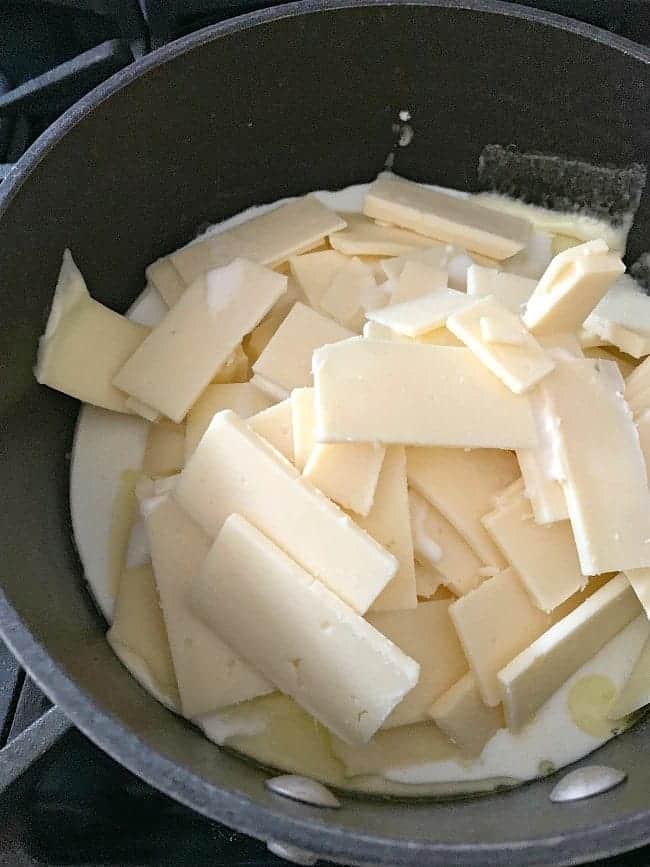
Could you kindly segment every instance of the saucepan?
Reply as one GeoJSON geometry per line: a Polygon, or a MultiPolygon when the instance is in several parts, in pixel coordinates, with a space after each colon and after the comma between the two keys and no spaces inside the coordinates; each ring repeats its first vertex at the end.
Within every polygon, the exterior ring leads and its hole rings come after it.
{"type": "MultiPolygon", "coordinates": [[[[193,237],[201,223],[218,221],[251,205],[324,188],[335,189],[374,178],[393,152],[395,171],[407,177],[462,189],[475,188],[477,160],[485,144],[515,145],[523,151],[564,154],[598,164],[646,164],[650,159],[650,51],[617,36],[549,14],[485,0],[418,0],[414,2],[356,2],[317,0],[258,12],[198,32],[158,50],[114,76],[73,107],[37,141],[0,188],[1,506],[0,630],[30,674],[73,723],[113,757],[154,786],[209,817],[265,840],[276,840],[346,864],[490,865],[575,864],[650,841],[650,725],[642,723],[599,751],[595,761],[627,772],[627,783],[593,800],[556,805],[548,798],[554,778],[477,798],[443,802],[382,800],[341,795],[341,809],[329,810],[281,798],[264,787],[270,772],[218,748],[151,698],[121,665],[104,639],[105,625],[85,587],[72,536],[68,504],[69,456],[78,404],[36,384],[31,370],[64,248],[70,247],[97,300],[122,312],[142,287],[144,266],[193,237]],[[407,147],[395,148],[394,122],[403,108],[411,114],[413,135],[407,147]]],[[[644,194],[627,250],[630,263],[647,247],[650,224],[650,194],[644,194]]]]}

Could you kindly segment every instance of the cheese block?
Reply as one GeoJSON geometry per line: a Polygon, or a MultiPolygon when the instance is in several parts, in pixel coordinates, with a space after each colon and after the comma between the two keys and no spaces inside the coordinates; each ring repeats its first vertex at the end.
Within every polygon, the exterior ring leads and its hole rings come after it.
{"type": "Polygon", "coordinates": [[[423,565],[416,560],[415,565],[415,576],[416,590],[418,599],[427,600],[434,596],[441,587],[443,583],[443,576],[433,567],[423,565]]]}
{"type": "Polygon", "coordinates": [[[142,500],[143,510],[151,550],[152,562],[177,680],[183,714],[190,718],[270,692],[274,688],[263,676],[245,662],[194,615],[189,606],[190,583],[201,567],[210,549],[210,541],[168,495],[156,496],[154,490],[154,497],[142,500]]]}
{"type": "MultiPolygon", "coordinates": [[[[482,579],[481,574],[482,562],[456,528],[432,505],[415,491],[411,489],[409,496],[414,553],[428,567],[436,570],[436,576],[456,595],[461,596],[478,586],[482,579]]],[[[418,586],[418,595],[422,595],[420,591],[418,586]]]]}
{"type": "Polygon", "coordinates": [[[364,202],[364,213],[373,218],[387,221],[435,239],[452,243],[471,251],[499,260],[508,258],[524,248],[530,232],[530,224],[525,220],[485,209],[474,199],[460,197],[426,187],[385,173],[370,187],[364,202]]]}
{"type": "Polygon", "coordinates": [[[193,581],[191,595],[194,611],[275,685],[334,733],[349,743],[366,743],[398,703],[418,683],[419,665],[388,640],[332,592],[241,516],[233,514],[225,522],[204,564],[193,581]]]}
{"type": "Polygon", "coordinates": [[[478,363],[469,351],[455,348],[354,338],[314,351],[313,363],[316,404],[316,440],[324,442],[380,442],[385,444],[430,445],[456,447],[507,448],[532,447],[536,442],[534,424],[527,398],[513,394],[478,363]]]}
{"type": "Polygon", "coordinates": [[[302,472],[314,447],[314,418],[315,414],[314,403],[314,389],[310,387],[292,389],[290,400],[294,459],[295,466],[302,472]]]}
{"type": "Polygon", "coordinates": [[[247,418],[247,423],[252,430],[265,440],[289,461],[293,462],[294,458],[292,425],[291,420],[291,402],[286,400],[247,418]]]}
{"type": "Polygon", "coordinates": [[[301,303],[297,302],[271,339],[262,353],[253,366],[255,376],[254,380],[258,380],[260,389],[267,390],[270,383],[281,389],[285,396],[294,388],[312,385],[312,353],[321,346],[343,340],[352,336],[353,332],[344,328],[336,322],[301,303]]]}
{"type": "Polygon", "coordinates": [[[187,415],[185,441],[185,451],[186,461],[191,456],[213,417],[216,413],[226,409],[230,409],[237,413],[241,418],[247,418],[269,407],[271,403],[269,397],[250,383],[225,384],[209,385],[194,404],[187,415]]]}
{"type": "Polygon", "coordinates": [[[492,296],[502,305],[514,314],[519,315],[534,291],[538,281],[520,275],[499,271],[494,269],[474,264],[467,269],[467,295],[481,297],[492,296]]]}
{"type": "Polygon", "coordinates": [[[149,332],[148,328],[123,317],[91,298],[82,275],[73,260],[69,250],[65,250],[45,331],[40,339],[35,374],[38,382],[88,403],[119,412],[130,412],[126,403],[128,395],[113,386],[112,381],[116,373],[141,344],[149,332]]]}
{"type": "Polygon", "coordinates": [[[496,674],[549,628],[550,618],[532,604],[519,578],[513,569],[509,568],[484,582],[479,587],[452,603],[449,612],[470,667],[476,678],[483,701],[490,707],[496,707],[502,699],[496,674]]]}
{"type": "Polygon", "coordinates": [[[122,573],[115,605],[113,623],[106,636],[109,643],[125,666],[141,684],[170,709],[178,710],[180,701],[167,635],[151,565],[147,564],[137,568],[127,569],[122,573]]]}
{"type": "Polygon", "coordinates": [[[584,322],[584,328],[636,358],[650,354],[650,299],[632,277],[624,273],[613,285],[595,307],[584,322]]]}
{"type": "Polygon", "coordinates": [[[248,358],[241,343],[233,351],[219,369],[211,382],[217,384],[244,383],[249,378],[250,372],[250,367],[248,358]]]}
{"type": "Polygon", "coordinates": [[[650,568],[627,569],[625,573],[638,599],[650,619],[650,568]]]}
{"type": "MultiPolygon", "coordinates": [[[[180,276],[183,285],[177,286],[175,293],[165,293],[164,298],[170,306],[176,302],[186,287],[209,270],[227,265],[237,258],[244,258],[260,264],[273,267],[287,261],[290,257],[318,246],[329,233],[345,227],[345,220],[322,204],[314,196],[306,196],[282,205],[224,231],[207,234],[162,259],[171,263],[180,276]]],[[[155,285],[155,274],[149,266],[147,274],[155,285]]],[[[160,259],[153,265],[159,268],[160,259]]]]}
{"type": "Polygon", "coordinates": [[[345,219],[348,226],[329,235],[329,241],[332,248],[348,256],[368,255],[375,256],[402,256],[420,248],[430,247],[430,241],[423,236],[392,225],[380,225],[360,214],[352,213],[346,214],[345,219]]]}
{"type": "Polygon", "coordinates": [[[416,249],[402,256],[382,259],[381,267],[388,279],[398,281],[408,263],[420,263],[437,271],[444,270],[448,262],[450,252],[452,248],[445,244],[439,244],[429,241],[427,247],[416,249]]]}
{"type": "Polygon", "coordinates": [[[363,516],[367,516],[372,508],[376,489],[385,453],[385,447],[376,443],[317,444],[313,448],[304,467],[303,473],[304,477],[331,499],[343,507],[363,516]]]}
{"type": "Polygon", "coordinates": [[[229,514],[236,512],[252,522],[304,568],[322,581],[357,611],[364,613],[398,570],[395,558],[355,524],[337,507],[300,476],[297,470],[283,458],[230,410],[216,415],[181,475],[174,494],[181,507],[214,539],[229,514]]]}
{"type": "Polygon", "coordinates": [[[363,262],[356,256],[348,260],[343,267],[336,272],[321,297],[320,308],[341,325],[356,331],[360,330],[363,320],[363,309],[367,294],[376,288],[376,281],[371,267],[363,262]]]}
{"type": "Polygon", "coordinates": [[[394,305],[403,302],[409,301],[431,293],[443,291],[447,288],[447,269],[432,266],[421,260],[413,259],[406,261],[397,279],[396,289],[391,296],[390,303],[394,305]]]}
{"type": "Polygon", "coordinates": [[[318,309],[323,295],[335,276],[348,261],[347,257],[335,250],[321,250],[289,258],[289,263],[292,275],[300,286],[309,303],[313,308],[318,309]]]}
{"type": "Polygon", "coordinates": [[[560,687],[584,664],[641,613],[641,607],[627,578],[622,574],[613,579],[527,647],[498,673],[499,686],[509,729],[514,732],[519,731],[560,687]]]}
{"type": "Polygon", "coordinates": [[[451,314],[473,303],[464,293],[445,288],[398,304],[393,304],[368,313],[367,318],[383,325],[398,333],[411,337],[417,337],[443,326],[451,314]]]}
{"type": "Polygon", "coordinates": [[[582,324],[613,283],[625,270],[624,264],[616,254],[610,253],[606,243],[601,240],[594,240],[571,248],[556,255],[540,279],[534,293],[528,301],[524,315],[524,323],[535,334],[547,334],[577,331],[582,324]]]}
{"type": "Polygon", "coordinates": [[[176,474],[182,469],[185,459],[185,427],[166,422],[150,425],[142,466],[142,470],[145,475],[154,478],[176,474]]]}
{"type": "Polygon", "coordinates": [[[383,728],[390,728],[427,720],[431,704],[467,671],[467,664],[449,615],[449,601],[420,602],[415,609],[404,611],[369,613],[366,620],[411,658],[419,663],[420,671],[418,683],[397,706],[383,723],[383,728]]]}
{"type": "Polygon", "coordinates": [[[548,403],[552,432],[556,445],[567,506],[580,561],[581,572],[585,575],[650,566],[650,495],[647,484],[645,464],[636,427],[622,395],[623,381],[615,364],[607,361],[566,360],[557,362],[556,371],[541,384],[548,403]]]}
{"type": "Polygon", "coordinates": [[[430,709],[429,714],[441,731],[468,756],[480,756],[484,748],[498,730],[506,726],[502,706],[490,707],[483,702],[476,677],[469,671],[436,700],[430,709]]]}
{"type": "Polygon", "coordinates": [[[167,307],[173,306],[181,295],[185,288],[185,284],[179,273],[169,258],[163,257],[150,265],[146,270],[146,276],[149,283],[159,292],[167,307]]]}
{"type": "Polygon", "coordinates": [[[576,548],[570,523],[566,520],[543,526],[535,522],[530,502],[521,489],[506,502],[500,502],[497,508],[483,517],[482,522],[496,544],[517,572],[535,605],[543,611],[550,612],[583,587],[587,580],[581,574],[576,548]]]}
{"type": "Polygon", "coordinates": [[[408,450],[407,455],[409,485],[441,512],[441,513],[466,540],[486,566],[505,566],[505,560],[481,523],[481,519],[492,507],[492,498],[518,477],[517,462],[512,454],[504,451],[481,449],[466,450],[456,449],[430,448],[408,450]]]}
{"type": "Polygon", "coordinates": [[[370,606],[372,611],[400,610],[416,608],[417,602],[414,568],[413,549],[406,477],[406,460],[404,450],[401,446],[389,446],[386,450],[375,492],[373,504],[367,516],[354,515],[355,522],[396,558],[399,565],[395,575],[370,606]]]}
{"type": "Polygon", "coordinates": [[[447,320],[447,328],[466,345],[486,367],[516,394],[521,394],[534,386],[554,369],[554,361],[524,327],[520,319],[489,296],[452,313],[447,320]]]}
{"type": "Polygon", "coordinates": [[[611,708],[608,712],[608,717],[615,720],[623,718],[649,704],[650,704],[650,625],[644,616],[644,627],[648,633],[648,637],[635,663],[634,667],[627,680],[615,698],[611,708]]]}
{"type": "Polygon", "coordinates": [[[113,381],[116,386],[148,404],[176,422],[182,421],[188,411],[245,335],[260,321],[286,289],[286,277],[240,258],[227,267],[210,272],[184,293],[182,299],[175,305],[118,372],[113,381]]]}

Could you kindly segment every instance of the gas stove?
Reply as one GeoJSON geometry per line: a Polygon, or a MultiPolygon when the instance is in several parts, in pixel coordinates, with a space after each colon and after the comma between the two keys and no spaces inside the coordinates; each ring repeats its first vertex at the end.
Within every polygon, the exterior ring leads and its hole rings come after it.
{"type": "MultiPolygon", "coordinates": [[[[0,641],[0,865],[76,865],[117,867],[123,865],[269,865],[285,863],[267,850],[265,845],[206,819],[156,791],[109,758],[69,724],[29,678],[0,641]]],[[[200,27],[274,3],[261,0],[2,0],[0,7],[0,182],[34,139],[69,106],[110,75],[163,44],[200,27]]],[[[650,45],[650,0],[528,0],[527,5],[574,17],[650,45]]],[[[593,863],[602,867],[647,867],[650,863],[650,847],[618,858],[593,863]]]]}

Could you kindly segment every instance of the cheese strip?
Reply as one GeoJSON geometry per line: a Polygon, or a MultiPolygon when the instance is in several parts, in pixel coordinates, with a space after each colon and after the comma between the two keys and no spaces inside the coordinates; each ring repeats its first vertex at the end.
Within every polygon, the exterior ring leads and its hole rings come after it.
{"type": "Polygon", "coordinates": [[[452,243],[471,251],[499,260],[508,258],[524,248],[530,231],[530,224],[525,220],[485,209],[473,199],[461,197],[430,189],[415,183],[390,175],[381,175],[370,188],[364,202],[364,213],[373,218],[387,221],[435,239],[452,243]]]}
{"type": "Polygon", "coordinates": [[[185,292],[181,300],[176,304],[119,371],[112,381],[116,386],[148,404],[176,422],[182,421],[188,411],[245,335],[260,321],[286,289],[286,278],[251,262],[240,259],[225,267],[211,272],[185,292]]]}
{"type": "Polygon", "coordinates": [[[184,465],[185,451],[185,430],[184,426],[162,422],[150,426],[142,467],[142,472],[146,475],[153,478],[172,475],[178,473],[184,465]]]}
{"type": "Polygon", "coordinates": [[[432,448],[428,449],[409,449],[407,455],[409,484],[441,513],[465,539],[486,565],[502,567],[506,562],[482,524],[481,519],[492,507],[492,498],[517,477],[517,464],[512,454],[504,451],[481,449],[470,450],[432,448]]]}
{"type": "Polygon", "coordinates": [[[620,575],[609,582],[524,650],[497,674],[508,727],[512,732],[518,732],[545,703],[576,671],[599,651],[642,611],[626,576],[620,575]]]}
{"type": "Polygon", "coordinates": [[[293,437],[291,419],[291,406],[289,400],[285,400],[248,418],[247,423],[252,430],[265,440],[289,461],[293,461],[294,457],[293,450],[293,437]]]}
{"type": "Polygon", "coordinates": [[[297,302],[271,339],[262,353],[253,366],[253,370],[262,390],[267,390],[266,383],[270,383],[280,388],[286,395],[294,388],[312,385],[312,353],[321,346],[351,337],[353,333],[332,320],[301,303],[297,302]]]}
{"type": "MultiPolygon", "coordinates": [[[[237,258],[243,258],[272,267],[286,261],[292,256],[316,247],[329,233],[345,227],[345,221],[338,215],[324,206],[314,196],[305,196],[239,224],[225,231],[210,233],[169,255],[161,261],[170,261],[180,276],[185,287],[177,287],[175,299],[165,292],[164,298],[170,306],[178,300],[184,289],[209,270],[225,266],[237,258]]],[[[148,277],[151,272],[151,266],[147,270],[148,277]]],[[[153,265],[159,267],[160,260],[153,265]]]]}
{"type": "Polygon", "coordinates": [[[294,463],[299,470],[303,471],[314,446],[314,389],[310,387],[292,389],[290,400],[291,412],[291,420],[293,436],[294,463]]]}
{"type": "Polygon", "coordinates": [[[143,511],[149,539],[153,567],[179,690],[183,714],[190,718],[270,692],[274,687],[253,669],[196,617],[189,607],[190,583],[201,567],[210,549],[210,541],[167,494],[143,501],[143,511]]]}
{"type": "Polygon", "coordinates": [[[430,241],[421,235],[390,225],[380,225],[360,214],[351,213],[344,216],[348,226],[329,235],[329,241],[333,249],[348,256],[370,255],[375,256],[399,256],[406,255],[419,248],[430,246],[430,241]]]}
{"type": "Polygon", "coordinates": [[[397,559],[398,568],[394,576],[370,606],[372,611],[386,611],[416,608],[417,602],[414,568],[413,549],[406,477],[406,460],[404,450],[401,446],[391,446],[386,449],[371,509],[367,516],[354,515],[355,522],[397,559]]]}
{"type": "MultiPolygon", "coordinates": [[[[454,594],[461,596],[473,589],[481,582],[480,570],[483,563],[455,527],[432,505],[412,489],[409,493],[413,546],[416,557],[428,566],[435,569],[442,581],[454,594]]],[[[427,595],[421,593],[418,585],[418,595],[427,595]]]]}
{"type": "Polygon", "coordinates": [[[303,471],[304,477],[331,499],[343,507],[363,516],[367,516],[372,508],[376,489],[385,453],[385,447],[375,443],[346,443],[342,444],[316,444],[310,454],[303,471]]]}
{"type": "Polygon", "coordinates": [[[507,448],[532,447],[536,441],[532,415],[526,397],[514,395],[479,365],[468,350],[356,338],[322,348],[314,353],[313,362],[316,403],[316,440],[324,442],[380,442],[384,444],[429,445],[457,447],[507,448]]]}
{"type": "Polygon", "coordinates": [[[484,748],[498,730],[506,726],[502,706],[490,707],[483,702],[475,676],[469,671],[430,707],[429,715],[448,738],[468,756],[480,756],[484,748]]]}
{"type": "Polygon", "coordinates": [[[482,363],[516,394],[521,394],[530,389],[554,369],[554,362],[533,337],[526,330],[517,316],[497,303],[492,297],[488,296],[462,309],[452,312],[447,321],[447,328],[457,337],[464,342],[482,363]]]}
{"type": "Polygon", "coordinates": [[[109,643],[125,666],[141,684],[166,706],[174,710],[178,708],[180,700],[167,635],[151,565],[147,564],[134,569],[126,569],[122,574],[116,600],[113,623],[106,636],[109,643]]]}
{"type": "Polygon", "coordinates": [[[309,303],[314,308],[319,308],[322,297],[335,276],[348,262],[348,258],[335,250],[323,250],[298,256],[291,257],[289,263],[292,275],[299,284],[309,303]]]}
{"type": "Polygon", "coordinates": [[[502,700],[497,677],[498,672],[548,629],[550,618],[532,604],[519,578],[513,569],[508,569],[487,580],[476,589],[454,602],[450,607],[449,612],[470,667],[476,677],[483,701],[490,707],[496,707],[502,700]]]}
{"type": "Polygon", "coordinates": [[[625,573],[638,599],[650,619],[650,568],[627,569],[625,573]]]}
{"type": "Polygon", "coordinates": [[[444,291],[447,287],[447,273],[446,269],[431,266],[425,262],[414,259],[406,261],[397,280],[397,289],[392,293],[390,303],[393,305],[412,300],[431,293],[444,291]]]}
{"type": "Polygon", "coordinates": [[[648,637],[635,664],[633,669],[624,685],[617,695],[612,706],[608,712],[608,718],[615,720],[623,718],[649,704],[650,704],[650,626],[644,616],[644,627],[647,631],[648,637]]]}
{"type": "Polygon", "coordinates": [[[561,467],[563,486],[583,575],[650,566],[650,504],[645,465],[638,434],[629,410],[622,397],[623,383],[616,365],[610,362],[573,361],[558,361],[556,371],[542,385],[553,418],[562,420],[553,427],[561,467]]]}
{"type": "Polygon", "coordinates": [[[492,296],[502,305],[514,314],[519,315],[536,288],[537,280],[530,279],[516,274],[502,272],[494,269],[474,264],[467,269],[467,295],[481,297],[492,296]]]}
{"type": "Polygon", "coordinates": [[[416,249],[402,256],[383,259],[381,263],[381,267],[387,278],[398,281],[408,263],[420,263],[436,271],[446,269],[451,249],[448,245],[436,243],[429,241],[427,247],[420,249],[416,249]]]}
{"type": "Polygon", "coordinates": [[[215,414],[225,409],[230,409],[237,413],[241,418],[247,418],[269,407],[271,400],[251,383],[213,384],[206,388],[188,413],[186,421],[185,450],[186,460],[193,453],[215,414]]]}
{"type": "Polygon", "coordinates": [[[111,384],[115,374],[149,334],[149,329],[127,319],[92,299],[89,294],[84,280],[69,251],[65,249],[45,332],[40,338],[35,374],[38,382],[88,403],[119,412],[129,412],[126,402],[128,396],[111,384]]]}
{"type": "Polygon", "coordinates": [[[616,254],[610,253],[605,241],[595,240],[566,250],[556,255],[540,279],[535,291],[528,301],[523,319],[527,327],[535,334],[547,334],[577,331],[587,317],[605,294],[611,285],[625,270],[624,264],[616,254]]]}
{"type": "Polygon", "coordinates": [[[431,567],[420,564],[416,560],[415,565],[415,576],[416,590],[418,599],[429,599],[435,595],[443,583],[443,577],[438,571],[431,567]]]}
{"type": "Polygon", "coordinates": [[[239,515],[233,514],[226,521],[192,587],[193,608],[213,629],[305,710],[348,743],[367,742],[398,703],[418,683],[419,665],[389,641],[326,587],[303,569],[271,541],[239,515]]]}
{"type": "Polygon", "coordinates": [[[587,584],[581,573],[575,543],[569,521],[561,521],[546,526],[537,524],[534,520],[530,503],[522,490],[505,502],[500,502],[496,509],[483,517],[482,522],[496,544],[517,572],[534,603],[543,611],[550,612],[587,584]]]}
{"type": "Polygon", "coordinates": [[[417,337],[443,326],[451,314],[473,303],[464,293],[449,289],[442,289],[437,292],[433,292],[399,304],[395,304],[369,312],[366,318],[383,325],[398,333],[411,337],[417,337]]]}
{"type": "Polygon", "coordinates": [[[364,613],[397,571],[397,560],[350,520],[330,501],[300,477],[299,473],[230,410],[216,415],[180,477],[174,493],[178,503],[214,539],[229,514],[236,512],[252,522],[304,568],[322,581],[357,611],[364,613]]]}
{"type": "Polygon", "coordinates": [[[371,613],[367,615],[368,622],[420,665],[420,671],[418,683],[397,706],[383,723],[383,728],[390,728],[427,720],[431,704],[467,671],[467,664],[448,613],[449,601],[420,602],[416,608],[406,611],[371,613]]]}
{"type": "Polygon", "coordinates": [[[592,311],[584,323],[584,328],[636,358],[650,354],[650,299],[630,276],[626,274],[617,280],[592,311]]]}
{"type": "Polygon", "coordinates": [[[361,261],[357,256],[348,260],[344,266],[335,274],[321,297],[320,308],[341,325],[356,331],[360,329],[363,322],[364,301],[376,288],[376,281],[371,267],[361,261]]]}

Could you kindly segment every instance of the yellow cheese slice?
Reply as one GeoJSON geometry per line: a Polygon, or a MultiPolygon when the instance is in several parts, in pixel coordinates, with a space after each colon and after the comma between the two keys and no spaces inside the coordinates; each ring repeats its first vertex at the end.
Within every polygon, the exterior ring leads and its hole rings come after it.
{"type": "Polygon", "coordinates": [[[234,512],[242,515],[281,547],[305,569],[321,580],[345,601],[361,613],[365,611],[398,570],[395,558],[355,524],[336,506],[300,476],[297,470],[283,458],[230,410],[216,415],[180,476],[174,495],[183,509],[214,539],[227,517],[234,512]]]}
{"type": "Polygon", "coordinates": [[[385,447],[376,443],[360,443],[320,444],[316,443],[313,448],[303,470],[303,476],[337,504],[362,516],[367,516],[372,509],[377,485],[385,453],[385,447]]]}
{"type": "Polygon", "coordinates": [[[142,466],[143,473],[150,477],[155,478],[177,474],[182,468],[185,461],[185,427],[167,422],[161,422],[150,426],[142,466]]]}
{"type": "Polygon", "coordinates": [[[264,439],[289,461],[293,463],[294,455],[293,436],[291,418],[291,406],[288,399],[260,412],[248,418],[247,423],[251,429],[264,439]]]}
{"type": "Polygon", "coordinates": [[[498,730],[506,726],[502,706],[490,707],[483,702],[476,677],[469,671],[442,695],[430,708],[429,715],[444,734],[466,754],[470,756],[480,756],[484,748],[498,730]]]}
{"type": "Polygon", "coordinates": [[[516,274],[504,272],[474,264],[467,269],[467,295],[483,297],[492,296],[502,305],[514,314],[519,315],[534,291],[538,281],[516,274]]]}
{"type": "Polygon", "coordinates": [[[364,303],[368,293],[372,293],[376,288],[376,281],[372,268],[357,257],[352,257],[341,269],[337,271],[321,296],[320,307],[324,312],[340,324],[355,331],[360,330],[363,320],[364,303]]]}
{"type": "Polygon", "coordinates": [[[467,297],[464,293],[445,288],[413,299],[368,312],[367,318],[408,337],[417,337],[441,327],[446,323],[450,315],[472,304],[472,300],[467,297]]]}
{"type": "Polygon", "coordinates": [[[591,312],[584,323],[584,328],[636,358],[650,354],[650,299],[633,278],[626,274],[617,280],[591,312]]]}
{"type": "Polygon", "coordinates": [[[313,308],[318,309],[323,295],[335,276],[348,261],[347,257],[335,250],[323,250],[292,257],[289,261],[290,268],[293,276],[300,286],[309,303],[313,308]]]}
{"type": "Polygon", "coordinates": [[[310,714],[348,743],[367,742],[398,703],[418,683],[419,665],[400,650],[241,516],[233,514],[225,522],[204,564],[192,584],[191,596],[194,609],[216,632],[310,714]]]}
{"type": "Polygon", "coordinates": [[[345,219],[348,226],[329,235],[329,241],[333,249],[348,256],[370,255],[375,256],[403,256],[419,248],[430,246],[430,241],[423,236],[392,225],[380,225],[360,214],[352,213],[345,214],[345,219]]]}
{"type": "Polygon", "coordinates": [[[628,624],[641,613],[641,607],[626,577],[621,575],[613,579],[541,636],[498,672],[498,680],[508,726],[511,731],[518,732],[563,684],[573,674],[628,624]]]}
{"type": "Polygon", "coordinates": [[[390,303],[393,305],[412,300],[431,293],[444,291],[447,287],[447,269],[432,266],[421,260],[413,259],[407,259],[398,277],[396,290],[392,293],[390,303]]]}
{"type": "Polygon", "coordinates": [[[191,456],[210,423],[216,413],[226,409],[230,409],[237,413],[241,418],[247,418],[269,407],[271,403],[269,397],[250,383],[235,383],[211,385],[206,388],[188,413],[186,418],[185,455],[186,461],[191,456]]]}
{"type": "Polygon", "coordinates": [[[549,628],[550,618],[532,604],[519,578],[513,569],[509,568],[486,581],[474,590],[451,604],[449,612],[469,664],[477,680],[483,701],[490,707],[496,707],[502,699],[496,674],[549,628]]]}
{"type": "Polygon", "coordinates": [[[608,713],[610,719],[620,719],[650,704],[650,625],[644,617],[644,627],[648,633],[648,637],[635,664],[633,669],[624,685],[617,695],[608,713]]]}

